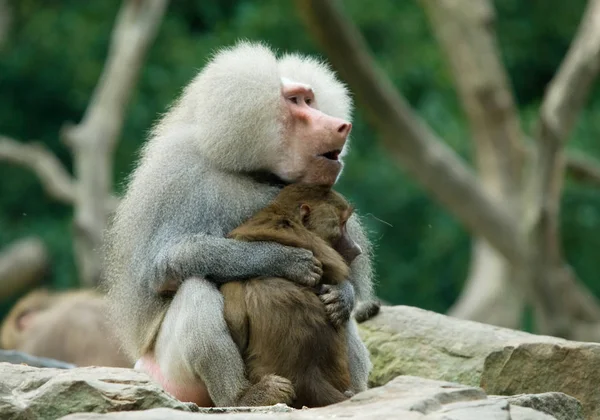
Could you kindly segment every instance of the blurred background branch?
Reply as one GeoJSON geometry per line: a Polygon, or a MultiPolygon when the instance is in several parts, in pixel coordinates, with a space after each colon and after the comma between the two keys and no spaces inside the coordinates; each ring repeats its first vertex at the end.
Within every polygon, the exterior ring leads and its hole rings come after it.
{"type": "Polygon", "coordinates": [[[62,136],[73,151],[74,159],[74,173],[77,180],[77,189],[74,222],[74,245],[78,263],[79,277],[84,285],[90,286],[98,283],[101,273],[101,261],[97,251],[102,247],[102,237],[108,218],[108,205],[113,189],[113,155],[122,129],[126,108],[132,96],[145,56],[154,38],[166,8],[167,0],[150,0],[142,2],[137,0],[123,1],[113,31],[106,64],[81,123],[75,126],[67,125],[62,129],[62,136]]]}
{"type": "Polygon", "coordinates": [[[0,251],[0,298],[4,299],[12,296],[28,288],[38,285],[48,272],[50,265],[50,260],[48,251],[45,245],[39,238],[33,237],[26,237],[18,240],[1,250],[0,251]]]}
{"type": "Polygon", "coordinates": [[[534,137],[537,148],[527,198],[529,202],[526,209],[533,259],[532,263],[533,279],[537,291],[542,300],[536,308],[539,329],[551,335],[570,336],[574,339],[600,341],[600,335],[591,337],[572,337],[573,326],[579,322],[600,323],[600,308],[590,292],[580,283],[571,269],[566,270],[561,241],[561,230],[559,224],[559,214],[565,171],[564,145],[569,140],[576,121],[582,110],[600,70],[600,0],[590,0],[574,39],[557,73],[550,83],[542,102],[534,137]]]}
{"type": "Polygon", "coordinates": [[[102,237],[110,211],[115,205],[113,195],[113,155],[122,129],[125,113],[149,47],[154,39],[166,8],[167,0],[151,0],[144,2],[136,0],[123,1],[113,30],[106,63],[82,120],[79,125],[65,124],[60,133],[72,151],[74,164],[74,182],[51,152],[39,145],[21,145],[5,137],[0,138],[0,158],[29,167],[36,172],[52,197],[74,205],[74,249],[80,283],[86,286],[95,286],[101,277],[101,257],[99,251],[102,245],[102,237]]]}
{"type": "Polygon", "coordinates": [[[44,187],[47,193],[54,199],[65,204],[73,205],[75,193],[74,181],[66,169],[54,154],[42,144],[25,143],[21,143],[13,139],[0,135],[0,160],[3,160],[11,164],[20,165],[27,168],[35,173],[44,187]]]}
{"type": "Polygon", "coordinates": [[[571,153],[566,155],[566,170],[568,174],[578,181],[584,183],[588,183],[596,187],[600,187],[600,163],[593,158],[585,156],[580,153],[576,154],[571,153]]]}
{"type": "MultiPolygon", "coordinates": [[[[421,0],[430,20],[430,25],[450,67],[468,123],[473,145],[473,158],[480,182],[497,200],[507,206],[512,214],[521,214],[520,188],[527,156],[523,142],[524,138],[507,74],[502,63],[496,40],[495,29],[495,13],[491,1],[449,1],[421,0]]],[[[475,236],[472,248],[469,272],[464,289],[456,303],[450,308],[449,314],[460,317],[512,328],[516,328],[520,323],[525,303],[523,293],[511,284],[511,279],[517,278],[515,268],[483,238],[475,236]]]]}

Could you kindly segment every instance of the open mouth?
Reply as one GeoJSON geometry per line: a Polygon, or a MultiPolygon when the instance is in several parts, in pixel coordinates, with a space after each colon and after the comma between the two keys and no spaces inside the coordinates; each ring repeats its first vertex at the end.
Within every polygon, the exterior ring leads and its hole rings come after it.
{"type": "Polygon", "coordinates": [[[339,160],[339,156],[341,152],[341,150],[339,149],[335,149],[337,150],[330,151],[326,153],[319,155],[326,158],[330,160],[337,161],[339,160]]]}

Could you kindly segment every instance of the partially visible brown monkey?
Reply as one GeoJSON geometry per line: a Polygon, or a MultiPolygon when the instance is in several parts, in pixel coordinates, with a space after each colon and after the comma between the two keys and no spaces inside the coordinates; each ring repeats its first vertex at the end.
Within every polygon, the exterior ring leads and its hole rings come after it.
{"type": "Polygon", "coordinates": [[[18,300],[4,320],[0,332],[0,347],[9,350],[18,350],[35,356],[52,358],[81,366],[133,367],[133,363],[121,350],[107,317],[107,304],[102,295],[92,290],[83,290],[63,292],[53,292],[43,289],[36,289],[18,300]]]}
{"type": "MultiPolygon", "coordinates": [[[[283,278],[269,277],[226,283],[220,287],[224,297],[224,315],[232,336],[243,356],[250,382],[254,384],[241,398],[240,405],[286,403],[297,408],[324,406],[345,400],[352,394],[345,324],[335,327],[330,321],[324,305],[318,296],[316,288],[300,285],[283,278]],[[272,381],[274,375],[279,376],[280,388],[272,395],[266,395],[261,382],[268,378],[272,381]]],[[[282,189],[273,202],[231,233],[228,237],[246,241],[274,241],[285,245],[309,249],[322,264],[323,272],[321,284],[338,285],[347,280],[350,270],[348,265],[361,253],[361,248],[349,237],[345,225],[353,210],[347,201],[328,186],[293,184],[282,189]]]]}

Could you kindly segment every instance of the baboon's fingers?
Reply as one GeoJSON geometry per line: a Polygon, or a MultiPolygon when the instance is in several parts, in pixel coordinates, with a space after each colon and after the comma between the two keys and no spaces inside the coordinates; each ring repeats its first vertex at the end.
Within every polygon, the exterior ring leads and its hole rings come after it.
{"type": "Polygon", "coordinates": [[[375,300],[370,300],[372,301],[360,302],[355,311],[354,317],[358,323],[364,322],[377,315],[380,311],[381,303],[375,300]]]}

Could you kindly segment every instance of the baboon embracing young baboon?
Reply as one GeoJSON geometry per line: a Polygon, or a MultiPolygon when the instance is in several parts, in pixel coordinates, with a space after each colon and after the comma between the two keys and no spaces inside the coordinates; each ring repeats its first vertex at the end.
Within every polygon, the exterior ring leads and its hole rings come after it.
{"type": "MultiPolygon", "coordinates": [[[[240,42],[217,51],[153,128],[108,229],[105,244],[105,283],[111,316],[123,347],[135,362],[136,368],[147,373],[169,393],[181,400],[204,406],[228,406],[238,404],[250,386],[241,354],[229,331],[223,315],[223,297],[219,287],[227,282],[260,277],[280,277],[304,286],[319,284],[322,273],[321,262],[308,250],[271,241],[239,241],[225,236],[270,203],[285,185],[300,183],[334,185],[341,174],[351,127],[352,101],[347,88],[326,64],[314,58],[298,54],[278,54],[262,43],[240,42]]],[[[361,339],[352,313],[370,315],[359,304],[373,301],[371,253],[372,247],[358,216],[355,212],[347,223],[347,229],[364,251],[352,263],[346,280],[339,285],[328,285],[318,295],[332,324],[346,327],[352,392],[357,393],[366,390],[371,363],[369,353],[361,339]]],[[[265,394],[272,395],[282,389],[281,382],[264,380],[261,384],[265,394]]]]}
{"type": "MultiPolygon", "coordinates": [[[[281,401],[281,393],[272,396],[273,403],[284,402],[297,408],[323,406],[342,401],[352,395],[347,345],[346,328],[343,324],[336,327],[329,320],[324,306],[318,295],[318,287],[308,287],[277,276],[225,283],[220,287],[224,297],[224,315],[232,336],[243,356],[250,382],[257,385],[267,377],[272,383],[278,379],[282,389],[286,390],[287,401],[281,401]]],[[[321,284],[337,285],[348,280],[349,264],[361,253],[361,249],[346,231],[346,223],[353,211],[347,200],[327,186],[294,184],[283,188],[272,203],[230,233],[229,237],[245,241],[270,241],[310,250],[322,264],[321,284]]],[[[252,386],[242,398],[241,404],[250,405],[270,400],[261,386],[255,393],[252,386]]]]}

